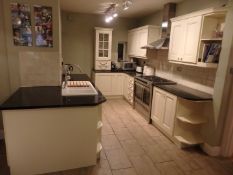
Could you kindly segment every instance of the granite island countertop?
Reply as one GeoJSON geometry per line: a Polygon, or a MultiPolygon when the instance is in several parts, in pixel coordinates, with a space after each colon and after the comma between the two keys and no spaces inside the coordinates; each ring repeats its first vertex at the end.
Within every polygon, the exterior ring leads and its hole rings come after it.
{"type": "MultiPolygon", "coordinates": [[[[88,106],[93,106],[98,105],[106,101],[106,99],[98,89],[96,89],[98,93],[97,95],[73,96],[62,96],[61,93],[61,86],[40,86],[38,87],[21,87],[12,95],[1,105],[1,110],[27,109],[49,108],[69,107],[88,106]]],[[[71,75],[71,80],[82,81],[90,81],[90,79],[87,75],[83,74],[75,74],[71,75]]]]}

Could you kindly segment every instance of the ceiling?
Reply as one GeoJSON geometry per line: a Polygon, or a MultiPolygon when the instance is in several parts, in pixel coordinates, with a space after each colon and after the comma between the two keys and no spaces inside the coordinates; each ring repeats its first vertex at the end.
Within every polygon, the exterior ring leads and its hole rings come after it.
{"type": "MultiPolygon", "coordinates": [[[[115,3],[121,4],[122,0],[60,0],[61,2],[61,9],[65,11],[75,12],[93,14],[103,14],[105,10],[109,7],[110,4],[115,3]]],[[[129,18],[144,16],[152,13],[163,8],[163,5],[170,2],[174,2],[178,3],[184,0],[133,0],[133,2],[132,7],[125,11],[123,11],[120,4],[118,7],[119,11],[118,9],[119,15],[121,17],[131,17],[129,18]]]]}

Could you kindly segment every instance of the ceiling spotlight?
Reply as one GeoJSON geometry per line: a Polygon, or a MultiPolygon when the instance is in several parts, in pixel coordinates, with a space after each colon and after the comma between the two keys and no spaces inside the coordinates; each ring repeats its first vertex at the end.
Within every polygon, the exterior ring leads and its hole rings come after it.
{"type": "Polygon", "coordinates": [[[112,16],[108,16],[105,18],[105,22],[108,23],[112,21],[113,19],[113,17],[112,16]]]}
{"type": "Polygon", "coordinates": [[[123,3],[123,10],[125,10],[129,9],[130,5],[132,5],[132,0],[125,0],[123,3]]]}
{"type": "Polygon", "coordinates": [[[113,16],[115,19],[118,15],[119,14],[115,12],[113,15],[113,16]]]}

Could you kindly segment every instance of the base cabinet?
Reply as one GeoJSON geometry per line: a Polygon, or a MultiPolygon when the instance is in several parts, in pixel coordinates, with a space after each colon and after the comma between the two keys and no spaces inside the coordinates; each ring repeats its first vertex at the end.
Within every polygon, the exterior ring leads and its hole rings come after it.
{"type": "Polygon", "coordinates": [[[159,89],[154,87],[153,92],[152,108],[151,115],[152,120],[156,125],[170,136],[174,135],[173,134],[174,124],[174,120],[176,111],[177,97],[171,94],[159,89]]]}
{"type": "Polygon", "coordinates": [[[122,73],[95,73],[95,83],[99,90],[106,96],[124,96],[127,101],[132,104],[133,104],[133,94],[134,82],[134,78],[126,74],[122,73]]]}
{"type": "Polygon", "coordinates": [[[107,96],[107,95],[111,95],[112,93],[112,75],[110,74],[96,74],[95,77],[95,83],[98,88],[103,94],[107,96]]]}
{"type": "Polygon", "coordinates": [[[134,100],[134,78],[126,74],[125,73],[124,80],[124,84],[123,95],[126,100],[131,104],[133,104],[134,100]]]}
{"type": "Polygon", "coordinates": [[[112,96],[123,95],[123,85],[124,75],[121,73],[96,73],[95,76],[95,83],[99,90],[106,96],[112,96]]]}

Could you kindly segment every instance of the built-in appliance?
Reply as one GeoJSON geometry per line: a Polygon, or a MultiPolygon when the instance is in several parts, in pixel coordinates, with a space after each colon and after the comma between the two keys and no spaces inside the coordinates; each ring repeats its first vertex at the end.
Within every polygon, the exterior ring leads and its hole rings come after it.
{"type": "Polygon", "coordinates": [[[135,70],[136,68],[136,63],[134,62],[122,62],[122,69],[125,70],[135,70]]]}
{"type": "Polygon", "coordinates": [[[168,49],[170,37],[171,23],[170,19],[174,17],[175,17],[176,11],[176,4],[174,3],[168,3],[164,5],[163,11],[163,15],[161,27],[162,27],[161,39],[158,40],[151,43],[147,45],[142,47],[144,49],[168,49]]]}
{"type": "Polygon", "coordinates": [[[149,122],[147,123],[151,123],[151,109],[153,93],[153,86],[156,85],[171,85],[176,84],[176,83],[170,80],[165,79],[160,77],[154,76],[137,76],[135,77],[134,92],[134,108],[140,113],[141,113],[144,118],[149,122]]]}

